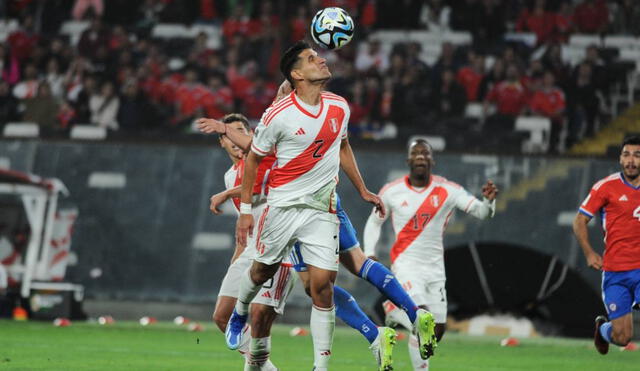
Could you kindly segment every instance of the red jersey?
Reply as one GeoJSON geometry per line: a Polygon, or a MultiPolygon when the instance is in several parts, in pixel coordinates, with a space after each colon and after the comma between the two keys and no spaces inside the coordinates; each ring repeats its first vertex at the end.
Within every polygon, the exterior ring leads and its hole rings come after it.
{"type": "MultiPolygon", "coordinates": [[[[268,192],[267,182],[270,171],[276,159],[275,155],[271,154],[264,157],[258,168],[256,179],[254,184],[253,195],[266,196],[268,192]]],[[[241,159],[239,162],[232,166],[232,167],[225,175],[225,181],[227,188],[233,188],[241,185],[244,171],[245,160],[241,159]]],[[[232,200],[237,210],[239,211],[240,203],[240,198],[233,198],[232,200]]]]}
{"type": "Polygon", "coordinates": [[[477,101],[479,87],[484,75],[477,72],[471,67],[463,67],[458,71],[457,78],[458,82],[465,88],[467,99],[469,101],[477,101]]]}
{"type": "Polygon", "coordinates": [[[539,90],[533,96],[530,102],[530,108],[534,112],[547,117],[553,117],[560,113],[564,110],[566,105],[564,93],[559,88],[553,88],[548,91],[539,90]]]}
{"type": "Polygon", "coordinates": [[[603,258],[603,271],[624,271],[636,269],[640,269],[640,187],[635,187],[626,181],[622,173],[614,173],[595,184],[578,211],[591,218],[597,213],[601,216],[604,233],[605,251],[603,258]]]}
{"type": "Polygon", "coordinates": [[[527,103],[528,98],[528,94],[524,86],[519,82],[514,83],[507,81],[503,81],[494,86],[489,93],[487,99],[490,101],[496,102],[498,112],[505,115],[518,116],[527,103]]]}

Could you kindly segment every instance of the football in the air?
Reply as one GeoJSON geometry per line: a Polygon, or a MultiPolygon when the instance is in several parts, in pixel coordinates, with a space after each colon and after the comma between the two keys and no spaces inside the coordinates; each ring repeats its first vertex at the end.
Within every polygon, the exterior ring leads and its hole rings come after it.
{"type": "Polygon", "coordinates": [[[353,20],[345,10],[337,7],[328,7],[317,12],[312,21],[310,30],[313,40],[322,47],[329,49],[338,49],[344,46],[350,42],[353,36],[354,30],[354,24],[353,20]]]}

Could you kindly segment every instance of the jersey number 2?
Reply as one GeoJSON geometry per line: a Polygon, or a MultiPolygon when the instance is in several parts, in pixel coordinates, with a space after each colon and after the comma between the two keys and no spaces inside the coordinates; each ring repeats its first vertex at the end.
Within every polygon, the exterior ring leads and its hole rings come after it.
{"type": "Polygon", "coordinates": [[[312,155],[313,158],[321,158],[323,154],[321,153],[319,153],[322,147],[323,147],[324,141],[323,139],[319,139],[319,140],[314,141],[314,145],[316,145],[316,149],[314,151],[312,155]]]}
{"type": "Polygon", "coordinates": [[[637,218],[639,222],[640,220],[640,206],[639,206],[634,210],[633,215],[633,217],[637,218]]]}

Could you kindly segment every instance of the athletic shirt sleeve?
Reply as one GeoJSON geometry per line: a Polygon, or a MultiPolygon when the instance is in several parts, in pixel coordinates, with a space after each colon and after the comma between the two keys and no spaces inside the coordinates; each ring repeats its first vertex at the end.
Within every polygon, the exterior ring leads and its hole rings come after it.
{"type": "Polygon", "coordinates": [[[348,125],[350,117],[350,110],[348,106],[347,106],[345,110],[345,115],[342,127],[341,141],[347,138],[348,136],[348,125]]]}
{"type": "Polygon", "coordinates": [[[596,184],[591,190],[589,194],[585,199],[579,208],[579,212],[591,218],[603,207],[606,205],[607,201],[603,190],[601,189],[603,188],[600,184],[596,184]]]}
{"type": "Polygon", "coordinates": [[[264,116],[255,130],[251,148],[253,152],[261,156],[265,156],[272,152],[280,134],[279,133],[279,123],[278,117],[272,117],[269,121],[265,122],[264,116]]]}
{"type": "Polygon", "coordinates": [[[456,184],[451,188],[452,198],[455,204],[456,208],[465,212],[468,213],[470,209],[474,206],[474,203],[481,203],[480,201],[459,185],[456,184]]]}

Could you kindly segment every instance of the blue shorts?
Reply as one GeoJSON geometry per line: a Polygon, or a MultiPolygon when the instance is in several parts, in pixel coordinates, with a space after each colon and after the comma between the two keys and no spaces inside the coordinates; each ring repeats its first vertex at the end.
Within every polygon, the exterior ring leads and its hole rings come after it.
{"type": "MultiPolygon", "coordinates": [[[[336,210],[338,218],[340,222],[339,237],[339,253],[341,254],[349,251],[354,248],[359,248],[359,243],[356,232],[348,216],[342,207],[339,196],[337,196],[337,205],[336,210]]],[[[294,269],[298,272],[303,272],[307,270],[307,268],[299,249],[299,243],[296,243],[291,253],[290,258],[294,265],[294,269]]]]}
{"type": "Polygon", "coordinates": [[[640,299],[640,268],[634,270],[614,272],[608,271],[603,271],[602,282],[602,293],[603,299],[609,319],[612,320],[623,316],[629,313],[634,309],[639,309],[640,299]]]}

